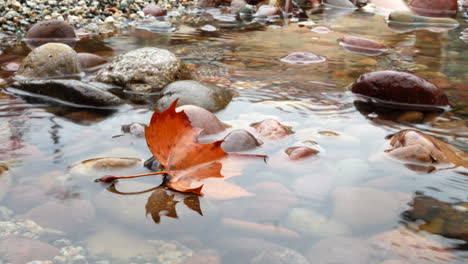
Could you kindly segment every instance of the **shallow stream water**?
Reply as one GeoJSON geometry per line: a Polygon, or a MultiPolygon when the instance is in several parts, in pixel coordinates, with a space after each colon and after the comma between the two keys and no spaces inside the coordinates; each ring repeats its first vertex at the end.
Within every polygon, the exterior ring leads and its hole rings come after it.
{"type": "MultiPolygon", "coordinates": [[[[262,255],[280,251],[291,258],[290,263],[300,263],[284,251],[303,255],[312,263],[381,263],[386,260],[402,260],[406,263],[467,263],[468,181],[466,170],[456,168],[425,173],[409,170],[403,163],[380,156],[388,143],[386,136],[407,128],[415,128],[442,139],[468,152],[467,44],[459,38],[467,23],[461,19],[458,29],[440,33],[423,30],[401,33],[390,30],[383,16],[360,12],[337,16],[326,12],[312,16],[316,23],[330,28],[334,32],[319,34],[293,23],[278,27],[266,27],[259,30],[223,30],[213,34],[202,33],[195,28],[182,26],[167,34],[138,30],[102,40],[92,39],[80,41],[74,49],[109,57],[142,47],[157,47],[171,50],[202,76],[236,91],[237,95],[225,109],[216,113],[219,119],[234,128],[248,128],[250,124],[271,118],[291,127],[294,133],[281,140],[263,140],[264,144],[250,153],[269,155],[267,162],[253,161],[244,167],[242,175],[228,180],[258,195],[223,201],[194,197],[159,189],[141,193],[162,183],[159,176],[117,183],[112,191],[92,180],[106,174],[106,170],[85,174],[74,174],[69,167],[83,160],[101,157],[124,157],[146,159],[151,156],[144,139],[121,134],[121,126],[135,122],[148,123],[152,112],[149,106],[127,104],[116,111],[103,113],[85,109],[71,110],[43,103],[32,103],[9,93],[0,92],[0,159],[9,164],[12,186],[0,205],[9,208],[17,218],[35,218],[36,222],[51,223],[63,231],[40,239],[59,248],[69,244],[81,247],[90,264],[107,259],[111,263],[183,263],[187,256],[202,256],[205,263],[268,263],[262,255]],[[360,74],[383,69],[407,71],[429,80],[445,90],[453,107],[430,123],[419,124],[382,120],[378,116],[361,114],[355,107],[353,94],[346,89],[360,74]],[[415,198],[433,200],[457,209],[452,215],[433,217],[452,221],[452,229],[459,229],[465,240],[447,237],[435,227],[407,218],[415,198]],[[390,49],[378,57],[347,52],[336,41],[346,35],[366,37],[384,43],[390,49]],[[321,151],[317,157],[298,162],[287,161],[284,149],[304,141],[314,141],[321,151]],[[279,60],[292,52],[311,52],[327,58],[325,62],[303,65],[290,65],[279,60]],[[158,224],[145,209],[152,199],[162,199],[177,212],[177,218],[161,214],[158,224]],[[389,239],[401,242],[403,246],[390,249],[375,246],[373,242],[386,239],[376,236],[383,233],[389,239]],[[418,235],[409,242],[391,230],[404,230],[418,235]],[[184,203],[187,199],[199,202],[200,210],[192,210],[184,203]]],[[[147,172],[143,165],[129,170],[112,170],[122,175],[147,172]]],[[[6,78],[10,73],[3,71],[0,75],[6,78]]]]}

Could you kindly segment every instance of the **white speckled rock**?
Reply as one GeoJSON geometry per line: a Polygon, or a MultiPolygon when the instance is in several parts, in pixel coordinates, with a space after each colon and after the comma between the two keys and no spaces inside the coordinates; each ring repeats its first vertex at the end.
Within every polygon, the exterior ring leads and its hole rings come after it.
{"type": "Polygon", "coordinates": [[[190,74],[185,65],[172,53],[168,50],[148,47],[137,49],[116,57],[108,64],[97,73],[96,80],[100,82],[115,84],[137,92],[156,92],[161,90],[168,84],[178,80],[190,79],[190,74]]]}

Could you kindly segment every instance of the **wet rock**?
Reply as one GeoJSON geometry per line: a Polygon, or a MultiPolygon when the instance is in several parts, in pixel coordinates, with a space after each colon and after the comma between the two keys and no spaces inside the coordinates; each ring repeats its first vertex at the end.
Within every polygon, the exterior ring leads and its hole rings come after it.
{"type": "Polygon", "coordinates": [[[345,223],[357,227],[364,227],[375,226],[394,223],[404,205],[399,199],[399,197],[395,194],[376,189],[356,187],[339,187],[334,190],[332,194],[334,202],[334,214],[336,218],[341,220],[345,223]]]}
{"type": "Polygon", "coordinates": [[[245,212],[250,218],[260,220],[271,220],[278,219],[280,216],[285,214],[296,202],[296,195],[280,183],[270,182],[260,182],[247,189],[251,192],[255,194],[253,200],[246,205],[245,212]]]}
{"type": "Polygon", "coordinates": [[[126,133],[136,137],[141,137],[139,138],[145,137],[145,132],[146,124],[140,123],[132,123],[130,124],[121,126],[121,131],[124,133],[126,133]]]}
{"type": "Polygon", "coordinates": [[[285,152],[291,160],[298,160],[303,159],[317,155],[319,152],[319,151],[308,147],[302,146],[298,146],[300,147],[291,147],[285,150],[285,152]]]}
{"type": "Polygon", "coordinates": [[[352,85],[351,89],[353,93],[374,99],[382,100],[376,104],[388,106],[392,104],[397,104],[400,109],[408,108],[414,108],[431,109],[430,106],[441,107],[449,106],[448,98],[443,91],[425,80],[409,73],[393,71],[377,71],[361,75],[352,85]]]}
{"type": "Polygon", "coordinates": [[[347,50],[353,52],[372,56],[376,56],[381,54],[387,51],[387,48],[382,44],[378,42],[369,39],[352,36],[346,36],[338,40],[339,44],[347,50]]]}
{"type": "Polygon", "coordinates": [[[219,133],[225,130],[225,126],[214,114],[207,110],[201,107],[194,105],[184,105],[176,108],[177,112],[183,111],[186,113],[193,127],[197,127],[203,129],[200,135],[207,135],[219,133]]]}
{"type": "Polygon", "coordinates": [[[325,34],[333,32],[332,30],[327,27],[321,26],[317,26],[319,27],[315,27],[311,29],[311,31],[317,33],[321,34],[325,34]]]}
{"type": "Polygon", "coordinates": [[[0,68],[3,71],[12,72],[16,72],[19,68],[21,63],[13,61],[14,62],[11,62],[3,63],[0,68]]]}
{"type": "Polygon", "coordinates": [[[303,208],[293,208],[289,213],[287,220],[288,225],[293,229],[298,231],[302,234],[315,237],[328,237],[350,235],[351,231],[346,225],[333,219],[330,219],[316,212],[311,209],[303,208]]]}
{"type": "MultiPolygon", "coordinates": [[[[76,80],[51,79],[53,80],[23,80],[12,85],[12,87],[34,94],[41,96],[45,96],[63,101],[81,105],[101,107],[102,106],[116,106],[124,103],[120,98],[109,92],[101,89],[92,84],[76,80]]],[[[47,44],[40,47],[41,48],[50,44],[47,44]]]]}
{"type": "Polygon", "coordinates": [[[0,165],[0,201],[4,200],[3,199],[9,191],[11,187],[12,183],[12,179],[10,175],[6,169],[0,165]]]}
{"type": "Polygon", "coordinates": [[[456,28],[459,24],[456,19],[446,18],[429,17],[423,16],[415,15],[410,12],[402,11],[394,11],[389,14],[388,18],[389,22],[396,22],[408,24],[424,24],[442,26],[446,25],[446,27],[451,27],[456,28]]]}
{"type": "Polygon", "coordinates": [[[432,136],[428,135],[416,130],[408,129],[399,132],[389,137],[391,146],[392,148],[385,151],[387,153],[392,157],[412,164],[422,165],[430,171],[430,167],[442,168],[462,166],[468,169],[468,154],[432,136]]]}
{"type": "Polygon", "coordinates": [[[257,11],[254,16],[258,16],[256,17],[263,16],[270,16],[279,15],[281,14],[281,10],[277,7],[268,5],[262,5],[257,11]]]}
{"type": "Polygon", "coordinates": [[[40,189],[40,187],[31,185],[19,185],[12,188],[11,192],[8,198],[6,203],[9,207],[14,209],[16,213],[23,213],[27,210],[38,205],[46,200],[46,195],[43,190],[40,189]]]}
{"type": "Polygon", "coordinates": [[[233,0],[230,5],[232,9],[236,10],[240,10],[244,8],[247,4],[248,3],[244,0],[233,0]]]}
{"type": "Polygon", "coordinates": [[[310,263],[303,255],[296,251],[292,249],[284,247],[277,247],[267,250],[265,250],[255,257],[248,263],[253,264],[308,264],[310,263]]]}
{"type": "Polygon", "coordinates": [[[64,21],[60,20],[50,20],[37,23],[30,28],[27,32],[24,39],[23,39],[29,47],[34,48],[50,42],[57,42],[69,45],[73,47],[75,43],[79,40],[76,35],[74,28],[64,21]]]}
{"type": "Polygon", "coordinates": [[[16,74],[16,78],[21,79],[62,78],[66,77],[73,78],[79,78],[80,68],[76,52],[67,45],[59,43],[47,43],[35,49],[23,60],[21,65],[16,74]]]}
{"type": "Polygon", "coordinates": [[[283,125],[277,121],[272,119],[268,119],[251,125],[257,132],[259,135],[263,137],[271,140],[280,139],[285,137],[292,133],[292,131],[290,128],[283,125]]]}
{"type": "Polygon", "coordinates": [[[150,21],[152,22],[147,22],[141,23],[135,28],[145,30],[156,33],[168,33],[172,32],[176,30],[176,28],[171,22],[165,21],[150,21]]]}
{"type": "Polygon", "coordinates": [[[333,185],[333,181],[331,177],[327,174],[309,174],[296,179],[292,184],[293,190],[298,196],[307,198],[308,199],[318,200],[323,199],[327,196],[331,189],[333,185]]]}
{"type": "Polygon", "coordinates": [[[357,6],[353,4],[354,0],[324,0],[323,2],[327,5],[334,7],[344,8],[355,9],[357,8],[357,6]]]}
{"type": "Polygon", "coordinates": [[[409,230],[397,229],[385,232],[377,235],[369,239],[370,242],[378,247],[394,254],[411,263],[425,264],[446,263],[451,263],[453,257],[450,253],[449,250],[440,244],[430,239],[429,237],[422,233],[415,233],[409,230]]]}
{"type": "Polygon", "coordinates": [[[412,0],[409,6],[412,11],[419,15],[425,16],[436,17],[455,17],[458,7],[457,0],[412,0]]]}
{"type": "Polygon", "coordinates": [[[174,54],[167,50],[147,47],[149,48],[141,48],[116,57],[108,64],[98,71],[96,78],[97,81],[107,83],[119,85],[136,92],[158,92],[167,85],[177,80],[190,79],[191,76],[186,67],[174,54]]]}
{"type": "Polygon", "coordinates": [[[219,6],[221,4],[221,0],[202,0],[198,1],[198,6],[204,8],[213,8],[219,6]]]}
{"type": "Polygon", "coordinates": [[[69,233],[74,233],[78,232],[80,233],[83,231],[76,228],[78,226],[86,226],[95,216],[95,209],[89,201],[85,200],[65,200],[67,201],[52,200],[32,209],[18,218],[23,219],[29,219],[34,221],[44,227],[56,229],[69,233]]]}
{"type": "Polygon", "coordinates": [[[258,139],[248,131],[242,129],[238,129],[230,132],[229,134],[224,137],[223,142],[221,146],[225,152],[237,152],[249,150],[253,149],[263,144],[263,142],[258,139]]]}
{"type": "Polygon", "coordinates": [[[37,240],[27,239],[16,237],[10,237],[0,241],[0,256],[7,261],[13,264],[22,264],[27,263],[34,260],[52,260],[55,256],[60,255],[60,250],[46,243],[37,240]]]}
{"type": "Polygon", "coordinates": [[[280,59],[283,62],[296,65],[310,64],[315,63],[320,63],[326,61],[326,58],[315,54],[314,53],[302,52],[294,52],[280,59]]]}
{"type": "Polygon", "coordinates": [[[404,213],[405,219],[412,222],[417,225],[419,229],[435,234],[441,235],[446,237],[459,239],[467,241],[468,237],[468,203],[446,203],[428,196],[421,195],[413,198],[411,204],[411,209],[404,213]]]}
{"type": "Polygon", "coordinates": [[[397,120],[401,122],[420,123],[424,121],[425,116],[423,112],[417,111],[405,111],[405,112],[398,116],[397,120]]]}
{"type": "Polygon", "coordinates": [[[159,6],[158,6],[154,4],[150,4],[145,7],[144,7],[142,11],[143,11],[144,15],[161,16],[165,16],[167,12],[167,11],[159,6]]]}
{"type": "Polygon", "coordinates": [[[87,177],[89,179],[93,179],[98,178],[105,175],[124,175],[129,174],[129,175],[137,173],[137,168],[141,168],[143,159],[133,158],[103,157],[101,158],[97,158],[85,160],[81,162],[71,166],[70,171],[72,175],[87,177]]]}
{"type": "Polygon", "coordinates": [[[190,80],[184,81],[177,81],[170,84],[163,89],[161,93],[161,97],[156,104],[156,108],[161,111],[166,109],[177,99],[179,99],[177,106],[190,105],[198,106],[212,112],[218,111],[226,107],[228,103],[232,100],[233,94],[231,90],[211,84],[190,80]]]}
{"type": "Polygon", "coordinates": [[[296,239],[301,236],[296,232],[286,228],[280,227],[278,225],[270,224],[265,224],[247,221],[237,219],[229,218],[222,218],[221,223],[223,227],[231,229],[237,233],[242,232],[249,234],[254,234],[272,238],[287,239],[296,239]]]}
{"type": "Polygon", "coordinates": [[[215,32],[219,30],[214,26],[210,25],[209,25],[205,25],[201,27],[200,30],[204,32],[215,32]]]}
{"type": "Polygon", "coordinates": [[[306,256],[308,260],[315,264],[327,264],[344,263],[351,264],[374,263],[378,263],[379,258],[375,253],[376,251],[371,244],[366,241],[353,238],[341,237],[335,238],[326,238],[313,245],[307,252],[306,256]]]}
{"type": "Polygon", "coordinates": [[[77,56],[80,65],[82,69],[89,70],[91,70],[96,67],[104,64],[108,62],[106,58],[90,53],[78,53],[77,56]]]}

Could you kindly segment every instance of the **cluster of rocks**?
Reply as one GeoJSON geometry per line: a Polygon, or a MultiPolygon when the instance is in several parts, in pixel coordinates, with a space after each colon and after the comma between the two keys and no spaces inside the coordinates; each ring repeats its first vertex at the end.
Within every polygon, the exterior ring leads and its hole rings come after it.
{"type": "MultiPolygon", "coordinates": [[[[140,19],[145,17],[145,9],[151,1],[137,0],[104,0],[100,1],[92,0],[83,0],[79,1],[69,0],[33,0],[29,1],[17,0],[0,0],[0,31],[15,32],[25,32],[28,27],[41,21],[54,19],[63,20],[77,28],[83,28],[91,32],[101,32],[107,30],[100,27],[105,23],[115,24],[118,26],[125,26],[129,22],[140,19]]],[[[180,1],[172,0],[157,1],[160,7],[166,9],[174,9],[182,6],[180,1]]],[[[191,2],[192,5],[197,2],[191,2]]]]}

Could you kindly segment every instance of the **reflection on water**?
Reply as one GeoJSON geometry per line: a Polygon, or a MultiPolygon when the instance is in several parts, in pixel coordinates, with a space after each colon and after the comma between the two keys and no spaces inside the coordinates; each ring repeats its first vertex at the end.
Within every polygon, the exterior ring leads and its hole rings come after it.
{"type": "MultiPolygon", "coordinates": [[[[191,255],[220,260],[224,263],[271,263],[267,257],[272,252],[282,252],[291,258],[284,263],[303,263],[305,257],[310,263],[381,263],[385,260],[405,259],[411,263],[464,263],[467,259],[467,171],[462,168],[433,171],[429,174],[410,170],[403,164],[380,155],[388,146],[385,137],[403,129],[414,128],[443,139],[464,151],[468,150],[466,83],[467,74],[466,43],[458,39],[463,28],[441,33],[418,31],[398,33],[388,28],[383,18],[359,12],[342,15],[327,11],[313,16],[315,22],[333,30],[327,34],[319,34],[293,24],[281,28],[256,30],[221,30],[213,34],[203,34],[196,27],[180,26],[175,33],[160,34],[139,29],[104,40],[92,39],[78,42],[75,49],[108,57],[144,46],[165,48],[174,52],[188,64],[200,79],[231,87],[239,94],[225,109],[217,113],[219,119],[237,129],[249,129],[250,124],[271,118],[291,127],[294,133],[281,140],[267,140],[254,152],[269,155],[267,164],[252,163],[243,169],[243,174],[228,181],[256,195],[221,201],[174,192],[158,186],[164,178],[160,176],[134,181],[122,181],[109,187],[93,183],[94,179],[110,173],[121,175],[149,172],[140,162],[150,157],[144,138],[129,135],[112,137],[121,133],[121,126],[137,122],[147,124],[152,113],[146,104],[129,104],[110,111],[80,108],[20,97],[4,91],[0,94],[0,160],[9,166],[9,185],[0,175],[0,198],[5,185],[9,188],[0,205],[10,208],[18,219],[32,219],[44,227],[65,231],[42,240],[60,248],[59,240],[70,240],[71,245],[81,245],[90,264],[107,258],[111,263],[128,263],[129,258],[137,263],[184,263],[183,259],[191,255]],[[360,104],[346,87],[363,73],[385,69],[408,71],[426,79],[445,90],[453,107],[445,113],[399,113],[360,104]],[[385,54],[373,57],[344,51],[336,41],[345,35],[354,35],[380,41],[389,49],[385,54]],[[137,166],[125,169],[108,164],[102,168],[70,169],[75,163],[98,157],[138,158],[137,166]],[[316,158],[300,162],[288,160],[283,150],[304,142],[315,142],[320,150],[316,158]],[[309,52],[328,59],[316,64],[294,65],[282,62],[282,58],[294,52],[309,52]],[[409,246],[391,247],[397,243],[409,246]]],[[[29,52],[25,46],[0,53],[0,63],[19,60],[29,52]]],[[[11,72],[0,71],[0,78],[7,80],[11,72]]]]}

